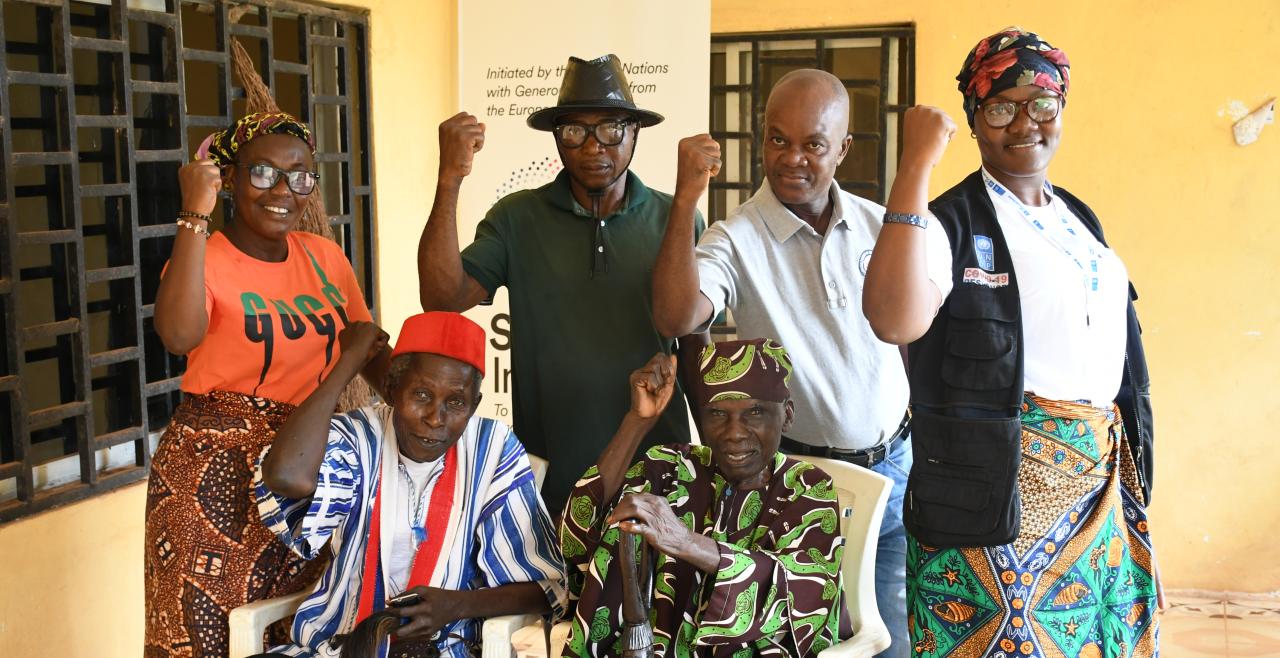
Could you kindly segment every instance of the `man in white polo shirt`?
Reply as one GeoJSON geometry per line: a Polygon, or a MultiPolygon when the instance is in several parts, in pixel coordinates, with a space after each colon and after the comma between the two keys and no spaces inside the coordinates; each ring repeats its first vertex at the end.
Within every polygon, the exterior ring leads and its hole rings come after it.
{"type": "Polygon", "coordinates": [[[775,85],[766,104],[761,149],[767,183],[725,219],[708,227],[693,250],[695,206],[720,168],[720,146],[707,134],[680,141],[677,184],[669,221],[654,272],[654,323],[664,336],[680,336],[706,329],[725,308],[731,309],[740,338],[768,337],[787,344],[796,372],[792,386],[796,420],[781,445],[783,452],[839,458],[888,476],[895,482],[881,530],[876,567],[876,594],[879,608],[894,644],[879,656],[904,657],[912,654],[907,638],[905,591],[905,532],[902,525],[901,504],[911,457],[906,419],[908,384],[899,348],[877,340],[860,308],[866,266],[883,222],[884,207],[840,190],[833,176],[850,148],[848,95],[842,83],[830,73],[809,69],[790,72],[775,85]]]}

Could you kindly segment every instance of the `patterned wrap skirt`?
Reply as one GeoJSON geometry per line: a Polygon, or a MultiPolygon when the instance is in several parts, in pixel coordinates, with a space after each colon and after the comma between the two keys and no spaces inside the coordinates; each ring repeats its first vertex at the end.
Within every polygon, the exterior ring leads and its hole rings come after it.
{"type": "Polygon", "coordinates": [[[203,395],[187,395],[176,410],[153,459],[147,490],[145,552],[145,658],[226,658],[229,650],[228,612],[248,602],[293,593],[315,582],[323,569],[322,559],[307,564],[283,544],[260,522],[252,484],[257,459],[292,411],[294,406],[236,393],[216,391],[203,395]]]}
{"type": "Polygon", "coordinates": [[[915,656],[966,658],[1121,658],[1158,656],[1157,579],[1144,503],[1118,409],[1107,410],[1083,404],[1054,401],[1027,395],[1022,408],[1022,459],[1018,479],[1022,506],[1020,535],[1013,543],[996,547],[935,549],[908,537],[907,574],[909,629],[915,656]]]}

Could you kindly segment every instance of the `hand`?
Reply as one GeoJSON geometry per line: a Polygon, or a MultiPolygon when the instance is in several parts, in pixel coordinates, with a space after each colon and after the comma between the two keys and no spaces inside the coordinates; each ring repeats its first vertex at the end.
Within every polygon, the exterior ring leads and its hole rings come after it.
{"type": "Polygon", "coordinates": [[[485,125],[474,116],[465,112],[460,112],[441,123],[439,128],[440,154],[439,178],[444,179],[461,179],[471,173],[474,156],[484,145],[485,133],[485,125]]]}
{"type": "Polygon", "coordinates": [[[402,616],[410,620],[394,632],[398,638],[430,637],[440,630],[443,626],[459,618],[455,614],[460,606],[456,600],[458,592],[450,590],[420,586],[415,586],[406,591],[417,593],[422,601],[416,604],[399,608],[402,616]]]}
{"type": "Polygon", "coordinates": [[[218,166],[209,158],[195,160],[180,167],[178,175],[182,199],[182,208],[187,211],[208,215],[212,213],[217,201],[217,195],[222,184],[221,172],[218,166]]]}
{"type": "Polygon", "coordinates": [[[606,522],[610,524],[616,523],[621,530],[642,536],[650,546],[671,557],[681,557],[684,550],[692,545],[692,531],[683,524],[675,515],[666,499],[652,494],[639,493],[625,495],[611,513],[606,522]]]}
{"type": "Polygon", "coordinates": [[[676,195],[690,195],[694,198],[700,198],[707,190],[711,179],[718,175],[722,165],[720,145],[708,134],[703,134],[684,138],[678,143],[676,195]]]}
{"type": "Polygon", "coordinates": [[[931,168],[940,162],[949,142],[957,130],[956,125],[946,113],[938,108],[920,105],[909,108],[905,111],[903,129],[904,143],[901,161],[931,168]]]}
{"type": "Polygon", "coordinates": [[[664,411],[673,394],[676,376],[676,357],[658,352],[645,365],[631,374],[630,379],[631,401],[631,412],[642,419],[654,419],[664,411]]]}
{"type": "Polygon", "coordinates": [[[361,367],[375,359],[382,351],[386,349],[389,341],[389,335],[374,323],[366,321],[356,321],[347,326],[340,332],[338,337],[342,358],[356,359],[361,367]]]}

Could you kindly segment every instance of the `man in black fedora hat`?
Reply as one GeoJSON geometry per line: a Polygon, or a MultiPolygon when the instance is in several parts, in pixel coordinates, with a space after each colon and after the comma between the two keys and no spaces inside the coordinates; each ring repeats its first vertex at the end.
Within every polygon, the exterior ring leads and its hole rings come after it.
{"type": "MultiPolygon", "coordinates": [[[[440,125],[441,156],[435,200],[419,246],[419,287],[424,310],[464,311],[491,297],[500,286],[508,289],[512,324],[514,427],[527,450],[550,461],[542,493],[552,513],[560,511],[574,482],[596,459],[629,409],[628,374],[658,350],[671,352],[673,342],[662,337],[652,324],[650,273],[662,241],[672,203],[670,195],[647,188],[629,168],[640,129],[662,122],[662,115],[636,107],[618,57],[609,55],[588,61],[569,57],[557,104],[530,114],[526,122],[534,129],[552,133],[564,168],[552,182],[540,188],[515,192],[497,201],[477,228],[475,240],[459,253],[456,214],[459,189],[484,141],[484,125],[469,113],[459,113],[440,125]]],[[[686,405],[678,395],[645,440],[645,447],[689,439],[686,405]]],[[[696,217],[699,234],[704,221],[696,217]]]]}

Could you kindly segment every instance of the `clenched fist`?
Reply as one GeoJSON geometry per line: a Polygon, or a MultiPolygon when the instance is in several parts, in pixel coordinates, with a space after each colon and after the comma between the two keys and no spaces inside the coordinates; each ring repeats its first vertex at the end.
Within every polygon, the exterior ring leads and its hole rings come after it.
{"type": "Polygon", "coordinates": [[[942,110],[935,107],[919,105],[907,109],[904,116],[903,132],[904,146],[901,160],[904,165],[909,163],[927,168],[931,168],[940,162],[949,142],[958,129],[952,119],[942,110]]]}
{"type": "Polygon", "coordinates": [[[178,176],[182,199],[182,209],[191,212],[210,215],[214,210],[222,180],[220,168],[209,158],[202,158],[183,165],[178,172],[178,176]]]}
{"type": "Polygon", "coordinates": [[[444,179],[452,179],[459,180],[471,173],[474,156],[484,145],[485,133],[485,125],[474,116],[465,112],[460,112],[441,123],[439,129],[440,153],[439,178],[444,179]]]}
{"type": "Polygon", "coordinates": [[[719,174],[722,165],[720,145],[708,133],[683,138],[679,143],[677,169],[676,196],[686,195],[694,199],[700,198],[708,188],[710,180],[719,174]]]}

